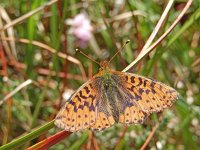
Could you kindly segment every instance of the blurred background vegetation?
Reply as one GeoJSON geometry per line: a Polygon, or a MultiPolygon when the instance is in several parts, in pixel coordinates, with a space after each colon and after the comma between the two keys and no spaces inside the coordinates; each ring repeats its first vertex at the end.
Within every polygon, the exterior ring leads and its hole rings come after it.
{"type": "MultiPolygon", "coordinates": [[[[0,7],[0,99],[0,143],[3,145],[39,126],[53,120],[60,107],[69,97],[74,92],[86,81],[98,72],[98,66],[80,54],[75,52],[75,48],[79,48],[84,52],[96,60],[99,61],[107,59],[114,55],[117,49],[128,39],[131,41],[117,57],[112,62],[111,67],[116,70],[122,70],[134,60],[140,52],[143,46],[154,29],[164,10],[168,1],[134,1],[130,0],[94,1],[65,0],[55,1],[49,5],[44,5],[50,2],[46,0],[20,0],[16,1],[8,0],[0,0],[0,7]],[[15,19],[20,19],[16,24],[11,24],[15,19]],[[33,12],[38,10],[35,14],[27,15],[33,12]],[[24,15],[28,17],[25,18],[19,18],[24,15]],[[5,27],[10,24],[9,28],[5,27]]],[[[51,148],[52,150],[67,149],[91,149],[95,147],[103,150],[112,149],[119,143],[118,149],[139,149],[147,139],[148,135],[152,132],[152,128],[159,124],[154,135],[148,145],[146,149],[198,149],[200,146],[200,18],[200,0],[195,0],[178,24],[162,43],[156,46],[155,50],[146,57],[136,66],[132,67],[129,71],[156,79],[173,87],[180,93],[180,97],[171,109],[170,108],[161,113],[152,115],[147,119],[143,125],[131,125],[125,130],[123,125],[116,125],[102,132],[96,132],[92,135],[85,132],[80,132],[72,134],[62,141],[51,148]]],[[[184,7],[187,1],[174,1],[169,13],[159,31],[156,35],[157,40],[172,23],[176,18],[184,7]]],[[[23,146],[18,149],[23,149],[48,137],[60,131],[56,126],[44,134],[23,146]]]]}

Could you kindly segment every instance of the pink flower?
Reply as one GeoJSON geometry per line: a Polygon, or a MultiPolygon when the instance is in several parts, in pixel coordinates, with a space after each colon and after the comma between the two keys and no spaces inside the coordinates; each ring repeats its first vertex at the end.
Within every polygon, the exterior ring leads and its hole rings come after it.
{"type": "Polygon", "coordinates": [[[84,14],[78,14],[72,21],[71,33],[77,38],[77,43],[78,41],[79,46],[83,48],[87,46],[88,41],[91,39],[92,35],[92,27],[90,21],[84,14]]]}

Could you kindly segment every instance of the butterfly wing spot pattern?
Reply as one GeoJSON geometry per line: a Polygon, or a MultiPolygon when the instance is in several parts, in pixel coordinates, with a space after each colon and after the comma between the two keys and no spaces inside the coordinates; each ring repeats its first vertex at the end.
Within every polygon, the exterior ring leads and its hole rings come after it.
{"type": "Polygon", "coordinates": [[[70,101],[66,102],[66,104],[61,109],[57,115],[57,116],[55,120],[55,124],[59,127],[68,131],[74,132],[80,130],[88,128],[91,124],[95,123],[97,111],[95,108],[96,108],[96,98],[95,100],[96,95],[94,90],[92,88],[91,84],[87,84],[90,82],[88,81],[87,83],[83,85],[77,93],[73,95],[70,101]]]}
{"type": "Polygon", "coordinates": [[[143,111],[148,112],[158,112],[164,109],[165,108],[169,107],[175,102],[178,97],[178,93],[172,88],[164,84],[141,76],[135,75],[133,76],[132,74],[128,73],[127,72],[125,77],[126,79],[126,84],[123,85],[130,91],[133,96],[134,94],[136,98],[137,96],[137,100],[138,104],[143,111]]]}
{"type": "Polygon", "coordinates": [[[162,83],[140,76],[135,74],[119,72],[120,71],[114,71],[103,69],[91,79],[80,87],[79,89],[65,105],[66,106],[62,107],[55,119],[55,124],[60,128],[73,132],[86,129],[88,128],[94,130],[100,131],[110,127],[116,123],[131,124],[139,124],[143,123],[148,116],[152,113],[161,111],[166,108],[170,107],[175,102],[178,97],[178,92],[172,88],[162,83]]]}
{"type": "Polygon", "coordinates": [[[143,122],[146,118],[147,116],[148,118],[148,114],[138,108],[138,107],[133,106],[131,107],[127,107],[124,112],[125,113],[120,115],[120,119],[119,122],[121,123],[130,124],[134,123],[135,124],[139,124],[143,123],[143,122]]]}
{"type": "Polygon", "coordinates": [[[98,116],[96,121],[90,128],[93,130],[99,130],[100,131],[112,126],[115,122],[112,116],[107,117],[105,114],[106,113],[100,112],[99,111],[98,116]]]}

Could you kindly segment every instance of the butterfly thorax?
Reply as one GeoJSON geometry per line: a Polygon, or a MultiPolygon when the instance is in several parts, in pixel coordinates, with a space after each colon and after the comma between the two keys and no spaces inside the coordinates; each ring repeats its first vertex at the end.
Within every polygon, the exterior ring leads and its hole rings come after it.
{"type": "Polygon", "coordinates": [[[109,62],[105,60],[106,61],[101,61],[100,64],[99,72],[94,76],[93,77],[93,78],[98,77],[102,77],[106,79],[110,78],[110,72],[112,72],[110,68],[109,62]]]}

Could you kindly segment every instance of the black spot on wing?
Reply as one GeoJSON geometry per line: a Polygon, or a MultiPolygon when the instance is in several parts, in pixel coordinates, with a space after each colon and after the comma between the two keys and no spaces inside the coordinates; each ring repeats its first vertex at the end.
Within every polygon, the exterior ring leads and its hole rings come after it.
{"type": "Polygon", "coordinates": [[[86,91],[87,95],[90,91],[87,85],[86,87],[85,85],[84,90],[86,91]]]}
{"type": "Polygon", "coordinates": [[[146,87],[148,80],[144,80],[144,85],[143,83],[144,87],[146,87]]]}
{"type": "Polygon", "coordinates": [[[95,111],[95,108],[92,104],[89,108],[89,111],[95,111]]]}
{"type": "Polygon", "coordinates": [[[128,81],[129,78],[127,77],[129,76],[125,76],[125,81],[128,81]]]}
{"type": "Polygon", "coordinates": [[[143,98],[135,93],[135,98],[137,101],[142,99],[143,98]]]}
{"type": "Polygon", "coordinates": [[[135,83],[135,78],[136,77],[132,76],[131,76],[130,80],[131,78],[131,83],[135,83]]]}
{"type": "Polygon", "coordinates": [[[87,97],[82,94],[82,91],[78,92],[80,93],[80,97],[84,99],[87,99],[87,97]]]}
{"type": "Polygon", "coordinates": [[[139,88],[139,92],[141,96],[142,95],[144,91],[142,88],[139,88]]]}
{"type": "Polygon", "coordinates": [[[93,101],[96,97],[95,95],[93,96],[94,95],[89,95],[89,99],[90,97],[93,101]]]}
{"type": "Polygon", "coordinates": [[[70,99],[69,104],[70,104],[74,106],[75,106],[75,102],[71,100],[70,99]]]}
{"type": "Polygon", "coordinates": [[[150,90],[148,89],[144,92],[147,94],[151,93],[150,92],[150,90]]]}
{"type": "Polygon", "coordinates": [[[84,106],[85,105],[79,105],[79,107],[78,108],[82,110],[83,110],[84,106]]]}
{"type": "Polygon", "coordinates": [[[152,81],[150,85],[151,88],[154,88],[156,83],[152,81]]]}
{"type": "MultiPolygon", "coordinates": [[[[140,95],[141,95],[140,92],[144,92],[144,89],[143,91],[139,91],[140,96],[139,94],[138,96],[137,92],[136,94],[133,89],[137,87],[131,86],[131,88],[127,88],[128,90],[134,93],[134,95],[130,95],[130,98],[137,100],[137,101],[142,99],[142,97],[140,95]]],[[[142,90],[142,89],[141,88],[141,90],[142,90]]]]}
{"type": "Polygon", "coordinates": [[[152,93],[155,94],[156,94],[156,91],[153,89],[151,89],[152,93]]]}
{"type": "Polygon", "coordinates": [[[79,102],[81,102],[81,98],[77,95],[74,97],[77,98],[79,102]]]}
{"type": "Polygon", "coordinates": [[[89,105],[90,104],[86,101],[83,103],[85,104],[83,105],[88,107],[89,105]]]}
{"type": "Polygon", "coordinates": [[[141,86],[143,82],[142,83],[142,78],[140,77],[138,77],[139,82],[137,86],[141,86]]]}

